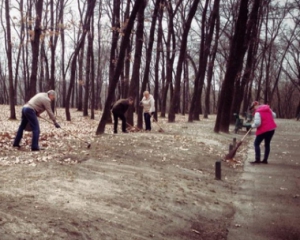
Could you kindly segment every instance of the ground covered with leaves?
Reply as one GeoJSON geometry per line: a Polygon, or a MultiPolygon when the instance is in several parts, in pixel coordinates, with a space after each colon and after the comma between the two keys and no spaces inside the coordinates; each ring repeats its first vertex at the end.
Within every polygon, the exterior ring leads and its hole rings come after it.
{"type": "MultiPolygon", "coordinates": [[[[234,137],[240,140],[245,132],[226,134],[217,134],[213,132],[215,116],[192,123],[187,123],[187,116],[177,115],[175,123],[167,123],[167,119],[158,118],[159,124],[152,123],[152,132],[134,131],[127,133],[112,134],[112,125],[107,125],[105,134],[96,136],[95,133],[102,113],[97,111],[95,120],[85,117],[74,109],[71,113],[72,122],[64,121],[64,109],[57,109],[57,117],[62,129],[57,129],[52,125],[40,118],[40,145],[46,149],[39,152],[30,152],[31,132],[25,132],[21,150],[13,149],[12,143],[19,124],[21,107],[17,107],[18,120],[9,120],[9,106],[1,106],[0,122],[1,126],[0,137],[0,234],[3,239],[151,239],[179,239],[226,239],[229,225],[235,212],[232,201],[239,176],[242,171],[243,155],[247,152],[243,143],[234,159],[229,161],[222,161],[222,180],[215,180],[215,163],[228,153],[228,147],[234,137]],[[91,147],[87,148],[89,142],[91,147]]],[[[43,118],[49,118],[44,113],[43,118]]]]}

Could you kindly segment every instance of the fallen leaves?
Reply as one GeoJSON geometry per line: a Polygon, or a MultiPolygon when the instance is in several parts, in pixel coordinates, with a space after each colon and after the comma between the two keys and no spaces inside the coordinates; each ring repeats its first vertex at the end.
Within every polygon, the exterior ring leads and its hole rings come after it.
{"type": "MultiPolygon", "coordinates": [[[[201,121],[201,126],[193,124],[187,123],[186,116],[177,115],[175,123],[169,124],[166,118],[159,119],[159,124],[166,130],[165,133],[159,133],[159,127],[154,124],[151,132],[147,132],[135,126],[128,126],[129,134],[112,134],[112,125],[107,125],[105,131],[107,134],[99,136],[95,136],[95,130],[98,124],[98,120],[93,120],[88,117],[83,117],[82,112],[76,111],[72,112],[72,121],[68,122],[61,118],[63,114],[63,109],[57,109],[58,114],[57,119],[62,128],[57,130],[50,122],[39,119],[41,132],[39,145],[45,149],[44,151],[34,152],[30,151],[32,132],[24,132],[20,151],[12,147],[12,143],[19,125],[21,121],[8,121],[7,115],[8,107],[3,115],[0,114],[0,120],[5,128],[5,131],[0,132],[0,144],[1,148],[0,159],[0,165],[26,164],[32,166],[40,163],[55,162],[62,164],[77,164],[89,158],[106,158],[110,160],[122,161],[115,156],[118,152],[124,156],[130,156],[137,158],[155,161],[165,164],[172,163],[179,160],[183,163],[196,157],[200,159],[209,159],[213,156],[220,159],[224,153],[224,149],[226,142],[221,134],[211,134],[211,126],[214,119],[205,119],[201,121]],[[92,148],[86,151],[86,145],[84,141],[91,143],[92,148]]],[[[242,164],[239,161],[227,162],[235,168],[242,164]]],[[[48,120],[48,117],[45,112],[42,117],[48,120]]],[[[21,107],[17,107],[18,114],[20,114],[21,107]]]]}
{"type": "MultiPolygon", "coordinates": [[[[82,150],[81,143],[76,137],[77,136],[91,141],[94,134],[94,132],[96,121],[86,120],[85,121],[69,122],[58,120],[63,128],[67,129],[75,135],[75,137],[65,132],[60,129],[56,129],[53,125],[46,121],[39,119],[41,134],[40,132],[39,143],[40,147],[45,148],[45,150],[34,152],[31,151],[32,132],[24,131],[20,149],[12,147],[15,136],[20,123],[20,120],[15,121],[7,120],[7,108],[5,113],[0,115],[0,120],[5,131],[0,131],[0,145],[1,149],[0,156],[0,165],[5,166],[9,166],[19,164],[25,164],[34,167],[39,163],[52,162],[57,162],[61,164],[75,164],[86,158],[90,153],[82,150]],[[74,154],[75,157],[67,157],[66,154],[74,154]]],[[[20,107],[16,107],[19,114],[20,114],[20,107]]],[[[48,118],[47,114],[45,114],[44,118],[48,118]]],[[[0,110],[4,110],[6,106],[0,110]]],[[[20,115],[16,117],[20,119],[20,115]]]]}

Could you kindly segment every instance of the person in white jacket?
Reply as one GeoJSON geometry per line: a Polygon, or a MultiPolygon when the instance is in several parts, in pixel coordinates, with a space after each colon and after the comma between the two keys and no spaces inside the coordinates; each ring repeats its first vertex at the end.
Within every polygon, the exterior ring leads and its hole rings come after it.
{"type": "Polygon", "coordinates": [[[153,96],[148,92],[150,91],[144,91],[142,101],[141,99],[140,104],[143,108],[143,112],[145,125],[145,130],[147,131],[151,131],[151,116],[154,115],[155,109],[155,104],[154,106],[155,101],[153,96]]]}

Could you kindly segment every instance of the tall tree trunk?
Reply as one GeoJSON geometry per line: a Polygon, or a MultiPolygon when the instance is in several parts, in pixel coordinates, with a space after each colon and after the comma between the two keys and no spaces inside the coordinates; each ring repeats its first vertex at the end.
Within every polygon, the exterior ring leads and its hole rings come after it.
{"type": "Polygon", "coordinates": [[[77,58],[81,49],[84,47],[84,43],[86,35],[90,30],[90,24],[93,13],[95,6],[96,0],[89,0],[85,17],[83,24],[83,27],[84,31],[82,31],[82,35],[75,49],[72,60],[71,61],[71,71],[70,82],[68,91],[66,99],[66,110],[65,108],[66,113],[66,117],[67,121],[71,121],[70,108],[70,101],[74,88],[76,72],[76,66],[77,58]]]}
{"type": "MultiPolygon", "coordinates": [[[[210,31],[214,29],[214,25],[216,27],[215,38],[214,45],[213,45],[208,66],[207,73],[207,86],[205,98],[204,118],[208,118],[208,114],[210,114],[210,103],[212,79],[213,77],[214,64],[217,52],[219,39],[220,26],[219,5],[220,0],[215,0],[214,2],[213,11],[210,17],[210,21],[209,23],[210,27],[210,31]]],[[[212,36],[211,39],[212,41],[212,36]]]]}
{"type": "Polygon", "coordinates": [[[36,13],[34,31],[33,29],[31,44],[32,52],[31,73],[29,87],[26,92],[26,101],[27,101],[36,94],[37,78],[38,66],[39,58],[40,38],[40,37],[42,33],[41,23],[43,10],[43,0],[37,0],[35,4],[35,9],[36,13]]]}
{"type": "MultiPolygon", "coordinates": [[[[61,80],[62,84],[62,107],[65,107],[66,105],[67,86],[66,81],[65,63],[65,38],[64,29],[61,29],[60,33],[61,41],[61,70],[60,70],[62,78],[61,80]]],[[[62,14],[61,24],[64,25],[64,14],[62,14]]],[[[63,5],[64,0],[61,0],[60,3],[61,8],[63,5]]]]}
{"type": "MultiPolygon", "coordinates": [[[[161,108],[157,106],[161,106],[157,103],[160,102],[159,89],[159,70],[162,69],[162,72],[164,68],[164,64],[162,67],[160,65],[161,54],[163,46],[162,43],[163,32],[162,25],[162,21],[164,10],[163,3],[164,5],[164,0],[161,0],[161,3],[158,14],[158,20],[157,39],[156,55],[155,64],[155,82],[154,91],[155,107],[156,111],[154,115],[154,118],[157,119],[158,112],[161,108]]],[[[163,77],[162,80],[164,79],[163,77]]]]}
{"type": "Polygon", "coordinates": [[[91,119],[95,119],[95,67],[93,46],[94,44],[94,16],[92,16],[91,32],[90,41],[90,50],[89,48],[90,56],[90,85],[91,89],[90,93],[92,94],[88,94],[88,98],[90,98],[91,117],[91,119]]]}
{"type": "MultiPolygon", "coordinates": [[[[79,78],[78,85],[78,89],[77,106],[77,110],[79,111],[83,111],[83,89],[86,83],[86,78],[84,78],[84,74],[83,72],[84,66],[84,62],[83,64],[85,50],[83,46],[82,49],[80,51],[78,61],[78,80],[79,78]]],[[[84,41],[82,44],[84,45],[84,41]]]]}
{"type": "MultiPolygon", "coordinates": [[[[91,77],[91,70],[92,64],[91,59],[92,61],[93,43],[93,34],[90,32],[87,37],[88,38],[88,42],[86,59],[86,63],[85,70],[86,68],[85,75],[86,76],[85,79],[86,79],[85,84],[84,101],[83,116],[88,116],[89,101],[90,89],[90,85],[92,80],[91,77]]],[[[92,19],[90,28],[92,29],[93,23],[92,19]]]]}
{"type": "Polygon", "coordinates": [[[133,28],[134,22],[135,19],[141,4],[142,4],[142,1],[135,1],[129,20],[127,26],[125,30],[124,36],[122,40],[120,48],[120,52],[117,63],[115,73],[114,71],[114,76],[109,86],[107,98],[105,104],[104,110],[100,121],[96,131],[96,135],[103,134],[105,130],[105,127],[107,119],[110,114],[110,109],[112,101],[113,101],[114,93],[116,87],[120,76],[122,71],[122,66],[124,66],[124,63],[125,51],[128,45],[131,32],[133,28]]]}
{"type": "Polygon", "coordinates": [[[241,78],[241,81],[236,83],[236,86],[233,101],[231,113],[231,117],[234,113],[239,113],[244,95],[246,86],[247,84],[250,80],[250,78],[255,60],[257,52],[257,43],[259,40],[259,21],[262,16],[260,15],[259,17],[260,4],[261,0],[255,0],[250,16],[249,23],[247,28],[246,39],[246,45],[249,45],[249,49],[248,51],[247,58],[243,75],[241,78]]]}
{"type": "Polygon", "coordinates": [[[205,34],[206,24],[206,17],[208,6],[208,4],[210,0],[206,0],[202,15],[201,28],[200,52],[200,57],[198,71],[196,75],[194,87],[194,91],[192,99],[190,108],[188,121],[191,122],[194,120],[200,120],[199,116],[201,105],[201,94],[203,86],[204,81],[203,74],[205,75],[206,68],[205,59],[205,50],[206,52],[205,45],[206,45],[205,41],[205,37],[206,33],[205,34]]]}
{"type": "MultiPolygon", "coordinates": [[[[131,80],[129,88],[129,95],[135,100],[136,104],[136,108],[138,109],[139,95],[138,95],[140,79],[140,68],[142,56],[143,41],[144,33],[144,12],[146,5],[146,1],[144,0],[139,0],[142,2],[139,9],[137,17],[137,27],[136,32],[135,49],[135,53],[133,67],[131,80]]],[[[129,108],[127,112],[128,123],[132,125],[134,124],[133,113],[133,108],[129,108]]],[[[140,129],[143,126],[139,126],[140,129]]]]}
{"type": "MultiPolygon", "coordinates": [[[[124,98],[128,97],[130,95],[129,91],[130,83],[130,71],[131,63],[132,41],[133,34],[130,39],[130,41],[126,50],[125,64],[124,69],[124,73],[122,91],[121,95],[123,99],[124,98]]],[[[124,16],[125,22],[129,18],[130,12],[130,0],[127,0],[126,8],[124,16]]],[[[133,125],[133,120],[131,122],[131,114],[128,114],[127,112],[127,119],[130,124],[133,125]]],[[[133,114],[132,117],[133,118],[133,114]]]]}
{"type": "Polygon", "coordinates": [[[173,70],[173,66],[175,57],[176,47],[176,39],[174,29],[174,17],[177,11],[179,6],[182,2],[182,0],[180,0],[176,2],[176,7],[174,11],[170,2],[166,4],[167,9],[168,13],[168,35],[166,45],[166,52],[167,50],[166,59],[166,83],[163,89],[161,109],[161,117],[165,117],[167,104],[167,98],[170,87],[170,97],[172,98],[173,91],[172,86],[173,70]]]}
{"type": "Polygon", "coordinates": [[[232,103],[233,89],[235,81],[242,64],[246,49],[245,44],[245,40],[246,30],[248,15],[248,0],[241,0],[240,5],[239,11],[239,15],[236,23],[235,32],[231,44],[229,56],[224,81],[222,85],[221,92],[218,109],[217,117],[214,129],[215,133],[220,131],[228,133],[229,129],[230,122],[231,116],[230,117],[232,103]]]}
{"type": "MultiPolygon", "coordinates": [[[[94,109],[97,110],[102,110],[102,106],[101,101],[102,100],[101,96],[103,80],[102,79],[102,71],[103,73],[101,62],[101,55],[102,48],[101,43],[102,43],[100,38],[98,38],[97,41],[98,47],[97,56],[96,56],[98,63],[96,69],[97,67],[96,74],[96,79],[94,95],[95,95],[94,105],[94,109]]],[[[100,32],[101,32],[102,11],[101,12],[102,6],[102,0],[100,0],[99,7],[98,17],[99,16],[97,23],[97,31],[100,32]]]]}
{"type": "Polygon", "coordinates": [[[15,97],[13,81],[12,53],[12,46],[11,33],[9,7],[9,0],[5,0],[5,4],[6,32],[7,45],[6,46],[6,52],[8,60],[9,86],[10,114],[10,119],[16,119],[15,104],[15,97]]]}
{"type": "Polygon", "coordinates": [[[109,76],[109,83],[113,81],[113,79],[115,71],[115,67],[117,62],[116,53],[118,42],[119,37],[120,21],[120,0],[114,0],[113,5],[112,27],[112,39],[110,57],[109,76]]]}
{"type": "MultiPolygon", "coordinates": [[[[20,69],[19,69],[20,64],[21,64],[23,48],[21,46],[18,50],[18,54],[17,56],[15,69],[14,84],[14,100],[15,104],[18,104],[18,81],[20,69]]],[[[20,25],[20,40],[19,44],[22,45],[26,35],[25,34],[25,26],[24,22],[21,22],[20,25]]],[[[20,0],[19,6],[20,10],[20,18],[23,19],[24,19],[23,5],[23,0],[20,0]]],[[[20,84],[19,87],[21,87],[20,84]]]]}
{"type": "Polygon", "coordinates": [[[182,109],[181,114],[184,115],[185,115],[186,111],[186,107],[188,104],[188,83],[189,74],[188,67],[189,67],[188,64],[187,55],[184,61],[183,78],[183,83],[182,100],[182,109]]]}
{"type": "Polygon", "coordinates": [[[200,0],[194,0],[189,13],[185,25],[184,23],[184,28],[182,38],[179,57],[177,67],[175,79],[175,88],[173,96],[171,102],[169,110],[168,119],[169,122],[175,122],[175,109],[178,108],[177,104],[179,104],[180,94],[181,77],[182,73],[182,67],[186,56],[187,40],[188,35],[191,25],[191,23],[195,15],[199,1],[200,0]]]}
{"type": "MultiPolygon", "coordinates": [[[[160,10],[161,2],[163,0],[156,0],[152,17],[152,20],[150,29],[149,40],[149,44],[146,51],[146,58],[145,69],[141,87],[139,97],[139,101],[143,98],[143,93],[146,89],[146,85],[149,84],[149,79],[150,65],[152,57],[153,46],[155,34],[155,28],[158,16],[159,8],[160,10]]],[[[138,116],[137,125],[140,128],[142,128],[143,122],[143,109],[138,104],[136,108],[138,116]]]]}

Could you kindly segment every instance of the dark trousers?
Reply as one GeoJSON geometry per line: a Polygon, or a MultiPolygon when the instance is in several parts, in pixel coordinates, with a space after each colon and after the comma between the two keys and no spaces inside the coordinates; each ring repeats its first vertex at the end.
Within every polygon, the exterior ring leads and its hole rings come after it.
{"type": "Polygon", "coordinates": [[[36,113],[33,109],[27,107],[23,107],[22,110],[22,119],[13,144],[14,146],[18,146],[23,136],[23,132],[25,129],[27,124],[29,123],[32,130],[32,144],[31,148],[34,149],[38,149],[39,147],[39,143],[38,145],[40,132],[39,124],[36,113]]]}
{"type": "Polygon", "coordinates": [[[145,130],[147,130],[151,131],[151,115],[148,113],[144,113],[144,118],[145,126],[145,130]]]}
{"type": "Polygon", "coordinates": [[[119,117],[122,121],[122,132],[126,132],[126,118],[124,114],[120,114],[116,113],[113,112],[114,122],[114,133],[117,133],[118,123],[118,119],[119,117]]]}
{"type": "Polygon", "coordinates": [[[254,142],[255,152],[255,160],[257,160],[257,161],[261,159],[261,155],[260,146],[261,142],[264,140],[265,147],[264,158],[264,159],[262,160],[267,161],[269,156],[270,150],[270,144],[273,136],[275,132],[275,130],[272,130],[256,136],[256,138],[254,142]]]}

